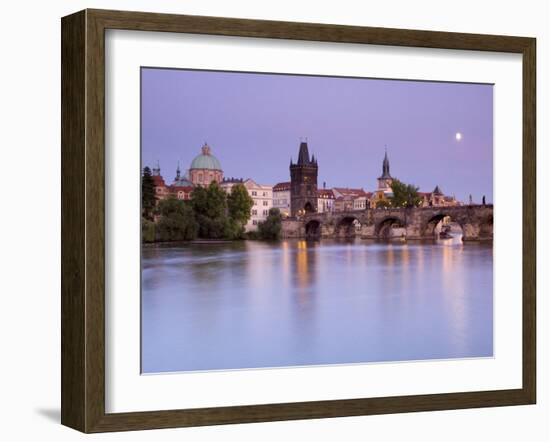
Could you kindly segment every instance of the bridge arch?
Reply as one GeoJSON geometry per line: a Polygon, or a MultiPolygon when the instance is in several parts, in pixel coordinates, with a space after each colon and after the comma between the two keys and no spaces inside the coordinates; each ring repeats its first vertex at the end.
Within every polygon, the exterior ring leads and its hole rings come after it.
{"type": "Polygon", "coordinates": [[[388,239],[392,237],[392,233],[394,228],[406,228],[405,224],[402,219],[396,216],[388,216],[379,221],[375,226],[375,236],[380,239],[388,239]]]}
{"type": "Polygon", "coordinates": [[[440,236],[442,231],[450,231],[453,229],[453,225],[458,226],[462,234],[464,234],[463,220],[456,216],[455,217],[451,211],[444,211],[433,214],[427,219],[422,228],[422,236],[426,238],[431,238],[438,239],[440,236]]]}
{"type": "Polygon", "coordinates": [[[362,225],[360,220],[356,216],[350,215],[346,215],[341,218],[336,222],[335,229],[335,233],[336,237],[354,237],[360,230],[362,225]]]}
{"type": "Polygon", "coordinates": [[[321,223],[320,221],[316,219],[312,219],[305,224],[305,233],[306,239],[313,239],[320,238],[321,236],[321,223]]]}

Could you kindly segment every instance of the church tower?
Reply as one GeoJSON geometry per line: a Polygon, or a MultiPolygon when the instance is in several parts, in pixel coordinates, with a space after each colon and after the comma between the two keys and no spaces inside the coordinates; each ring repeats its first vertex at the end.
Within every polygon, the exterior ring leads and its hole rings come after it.
{"type": "Polygon", "coordinates": [[[318,164],[313,154],[310,159],[307,142],[302,141],[300,144],[298,159],[296,163],[293,162],[291,157],[290,164],[291,190],[290,189],[291,207],[291,216],[295,216],[303,212],[317,212],[317,192],[318,164]]]}
{"type": "Polygon", "coordinates": [[[391,186],[393,179],[390,173],[390,164],[386,150],[382,166],[382,175],[378,179],[378,190],[387,191],[391,191],[391,186]]]}

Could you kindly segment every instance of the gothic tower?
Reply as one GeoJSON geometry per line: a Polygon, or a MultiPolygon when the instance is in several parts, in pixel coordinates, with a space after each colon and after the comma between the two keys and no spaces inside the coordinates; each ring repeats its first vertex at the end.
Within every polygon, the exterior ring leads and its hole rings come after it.
{"type": "Polygon", "coordinates": [[[317,212],[317,189],[318,167],[317,161],[313,154],[310,159],[307,142],[301,142],[299,150],[298,160],[295,164],[290,159],[291,195],[291,216],[295,216],[302,212],[317,212]]]}

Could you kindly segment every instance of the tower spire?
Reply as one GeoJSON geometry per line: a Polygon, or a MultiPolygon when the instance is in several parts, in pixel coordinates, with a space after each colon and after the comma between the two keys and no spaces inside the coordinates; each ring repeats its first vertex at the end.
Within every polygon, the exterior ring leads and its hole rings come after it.
{"type": "Polygon", "coordinates": [[[388,156],[387,151],[387,147],[385,144],[385,153],[382,166],[382,176],[379,178],[391,178],[390,171],[390,165],[388,156]]]}
{"type": "Polygon", "coordinates": [[[306,165],[310,163],[310,158],[309,154],[307,141],[301,141],[299,151],[298,159],[297,164],[302,165],[306,165]]]}
{"type": "Polygon", "coordinates": [[[160,164],[158,159],[157,161],[157,165],[154,169],[153,167],[153,175],[156,176],[160,176],[160,164]]]}

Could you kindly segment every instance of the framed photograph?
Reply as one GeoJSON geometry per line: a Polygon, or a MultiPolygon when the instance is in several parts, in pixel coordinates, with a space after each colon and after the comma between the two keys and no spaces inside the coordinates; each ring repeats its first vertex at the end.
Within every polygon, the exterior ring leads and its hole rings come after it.
{"type": "Polygon", "coordinates": [[[535,291],[536,281],[535,38],[98,10],[87,10],[62,18],[62,423],[83,433],[530,404],[536,401],[535,291]]]}

